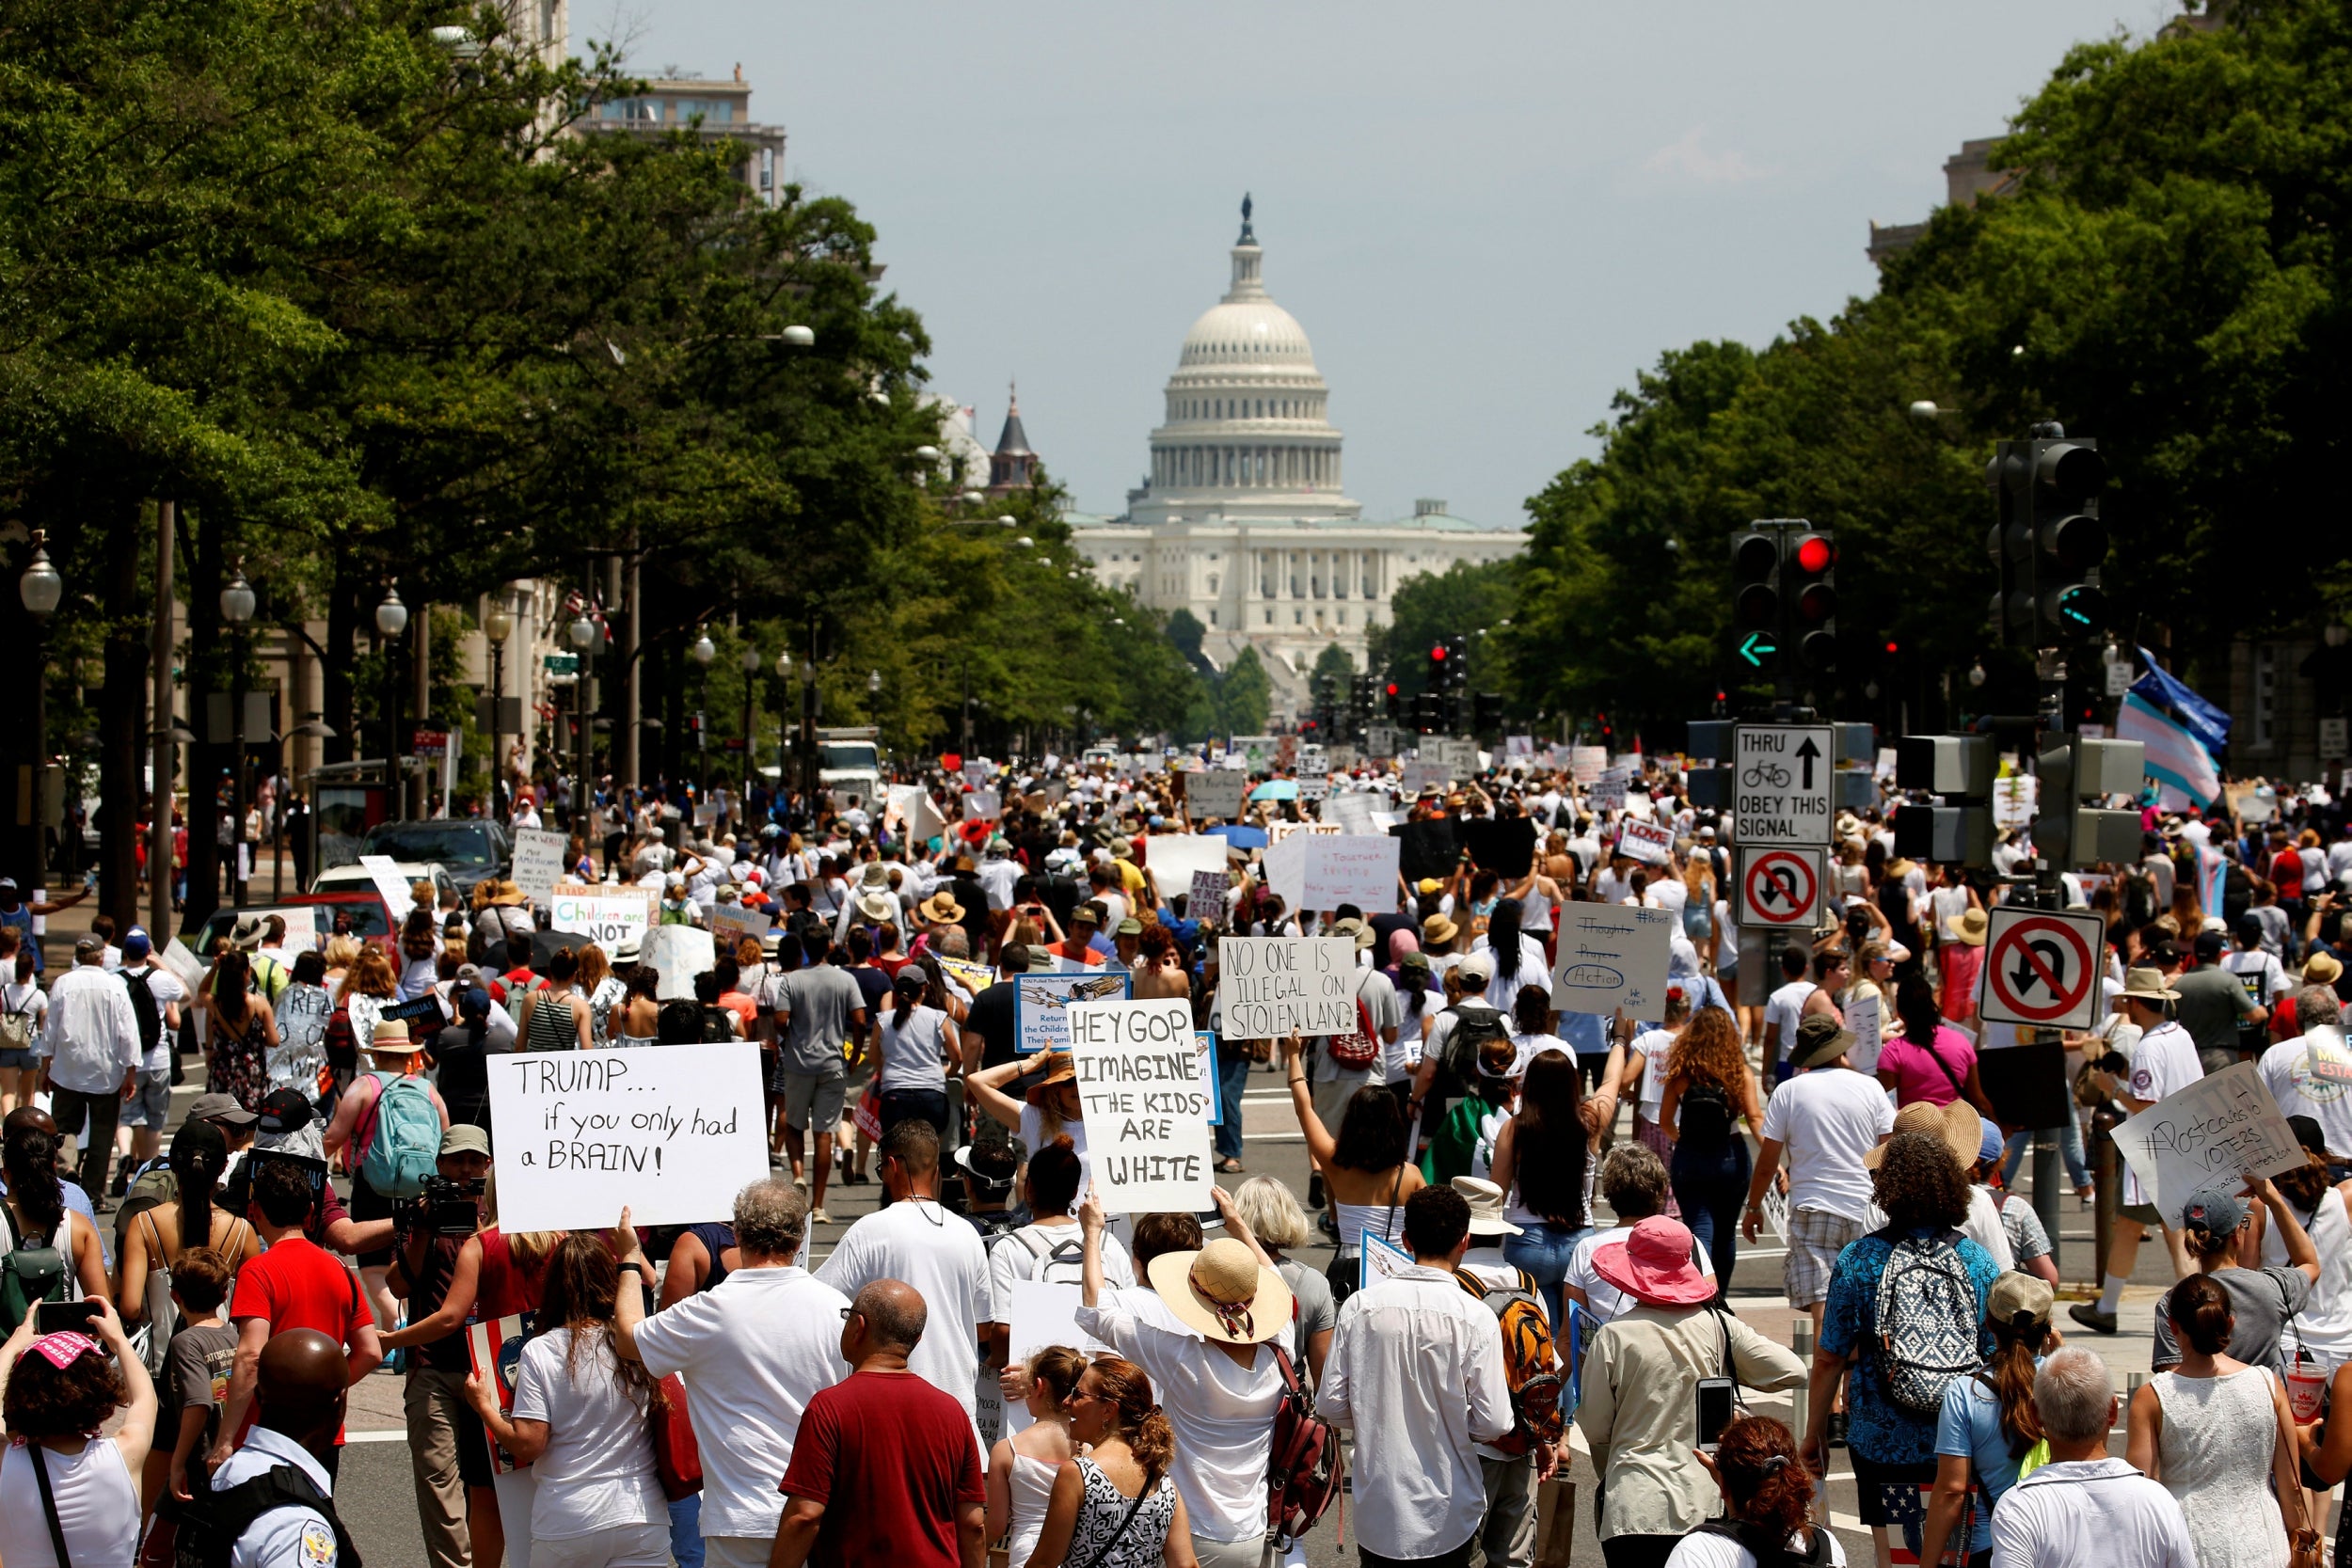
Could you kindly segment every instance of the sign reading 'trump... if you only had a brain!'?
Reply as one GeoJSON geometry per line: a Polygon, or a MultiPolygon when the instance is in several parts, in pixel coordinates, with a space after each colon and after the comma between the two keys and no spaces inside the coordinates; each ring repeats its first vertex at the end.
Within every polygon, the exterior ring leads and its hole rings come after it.
{"type": "Polygon", "coordinates": [[[1106,1213],[1197,1212],[1212,1207],[1211,1133],[1206,1116],[1212,1086],[1194,1034],[1189,1003],[1180,997],[1135,1002],[1075,1003],[1068,1008],[1072,1058],[1087,1133],[1095,1191],[1106,1213]]]}

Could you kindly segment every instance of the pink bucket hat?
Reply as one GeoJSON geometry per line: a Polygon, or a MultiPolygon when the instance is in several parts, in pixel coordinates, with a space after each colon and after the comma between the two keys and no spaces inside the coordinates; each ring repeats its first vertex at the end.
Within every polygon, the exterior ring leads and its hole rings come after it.
{"type": "Polygon", "coordinates": [[[1693,1238],[1682,1223],[1664,1216],[1653,1216],[1636,1223],[1624,1241],[1600,1246],[1592,1254],[1592,1266],[1603,1280],[1642,1303],[1659,1306],[1697,1306],[1710,1301],[1716,1293],[1716,1282],[1701,1273],[1693,1259],[1693,1238]]]}

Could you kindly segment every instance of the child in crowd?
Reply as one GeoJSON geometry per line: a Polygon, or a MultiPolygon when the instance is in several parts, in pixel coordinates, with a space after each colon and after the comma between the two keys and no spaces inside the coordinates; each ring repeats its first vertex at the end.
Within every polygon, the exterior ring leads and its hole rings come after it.
{"type": "Polygon", "coordinates": [[[150,1453],[142,1488],[157,1516],[141,1559],[144,1568],[165,1568],[173,1561],[179,1506],[205,1478],[203,1456],[214,1442],[234,1360],[239,1335],[223,1313],[233,1278],[228,1259],[212,1248],[192,1248],[171,1267],[171,1293],[182,1325],[170,1339],[160,1382],[157,1441],[150,1453]]]}

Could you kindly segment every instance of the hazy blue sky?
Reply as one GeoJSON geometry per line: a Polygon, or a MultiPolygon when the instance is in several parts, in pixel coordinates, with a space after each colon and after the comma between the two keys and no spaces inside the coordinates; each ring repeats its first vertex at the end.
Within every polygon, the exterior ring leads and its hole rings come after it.
{"type": "Polygon", "coordinates": [[[1253,191],[1268,291],[1306,326],[1345,436],[1346,489],[1375,518],[1408,514],[1415,497],[1445,497],[1456,515],[1494,523],[1523,521],[1522,502],[1593,444],[1612,395],[1668,347],[1712,336],[1765,342],[1793,317],[1829,315],[1874,282],[1864,250],[1869,221],[1914,222],[1942,198],[1942,162],[1967,137],[1994,134],[2074,42],[2125,27],[2142,36],[2178,8],[2167,0],[1862,0],[1770,5],[1196,3],[791,4],[752,0],[573,0],[574,43],[628,29],[637,70],[723,74],[741,62],[757,119],[788,128],[788,174],[812,191],[847,196],[877,228],[886,280],[929,324],[933,388],[977,407],[980,436],[993,445],[1015,375],[1028,436],[1085,511],[1118,513],[1139,475],[1184,331],[1224,290],[1242,192],[1253,191]]]}

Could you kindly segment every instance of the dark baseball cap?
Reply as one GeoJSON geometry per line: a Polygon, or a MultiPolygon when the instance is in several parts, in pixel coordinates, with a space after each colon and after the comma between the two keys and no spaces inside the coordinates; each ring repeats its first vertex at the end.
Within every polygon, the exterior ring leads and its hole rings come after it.
{"type": "Polygon", "coordinates": [[[191,1105],[188,1114],[189,1118],[242,1127],[254,1123],[259,1118],[255,1113],[245,1110],[235,1098],[225,1093],[215,1092],[199,1096],[191,1105]]]}
{"type": "Polygon", "coordinates": [[[2183,1211],[2183,1226],[2217,1237],[2233,1233],[2245,1220],[2246,1212],[2243,1203],[2235,1193],[2217,1187],[2200,1188],[2190,1198],[2183,1211]]]}
{"type": "Polygon", "coordinates": [[[257,1132],[280,1135],[301,1130],[316,1119],[316,1112],[307,1098],[295,1089],[284,1088],[273,1092],[262,1101],[257,1132]]]}

